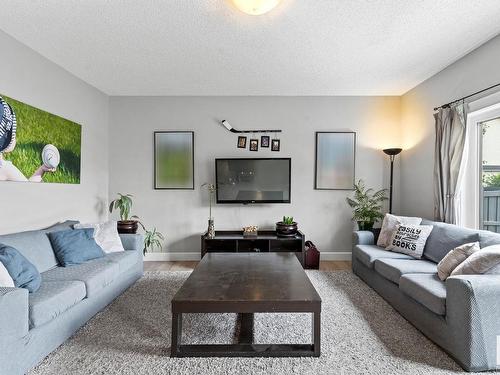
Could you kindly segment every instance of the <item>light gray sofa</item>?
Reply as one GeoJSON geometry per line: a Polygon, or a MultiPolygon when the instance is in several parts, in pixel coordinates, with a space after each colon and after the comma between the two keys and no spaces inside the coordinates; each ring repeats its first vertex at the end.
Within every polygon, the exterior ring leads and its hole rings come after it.
{"type": "Polygon", "coordinates": [[[458,227],[453,225],[424,220],[422,224],[435,225],[427,241],[422,261],[406,255],[388,251],[375,245],[372,232],[362,231],[355,232],[352,259],[353,272],[374,289],[402,315],[424,334],[447,352],[467,371],[480,371],[497,369],[497,338],[500,334],[500,275],[477,275],[449,277],[444,283],[437,277],[437,263],[453,248],[463,243],[479,241],[482,247],[500,243],[500,234],[484,231],[476,231],[458,227]]]}
{"type": "Polygon", "coordinates": [[[18,375],[26,372],[67,339],[93,316],[105,307],[143,275],[142,236],[132,234],[120,235],[125,251],[108,254],[103,258],[96,259],[77,266],[67,267],[59,267],[46,232],[68,229],[76,222],[65,222],[43,230],[25,232],[0,236],[0,243],[14,247],[36,266],[42,275],[42,283],[40,289],[34,293],[28,293],[27,289],[15,288],[0,288],[0,374],[18,375]]]}

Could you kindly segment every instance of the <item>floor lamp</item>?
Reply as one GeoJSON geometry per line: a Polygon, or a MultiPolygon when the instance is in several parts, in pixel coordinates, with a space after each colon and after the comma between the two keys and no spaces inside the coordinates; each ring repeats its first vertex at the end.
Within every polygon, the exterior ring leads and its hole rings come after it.
{"type": "Polygon", "coordinates": [[[393,168],[394,160],[395,156],[401,153],[402,149],[400,148],[387,148],[389,149],[384,149],[383,152],[388,155],[389,155],[391,164],[390,167],[390,186],[389,207],[389,213],[392,213],[392,204],[393,184],[393,168]]]}

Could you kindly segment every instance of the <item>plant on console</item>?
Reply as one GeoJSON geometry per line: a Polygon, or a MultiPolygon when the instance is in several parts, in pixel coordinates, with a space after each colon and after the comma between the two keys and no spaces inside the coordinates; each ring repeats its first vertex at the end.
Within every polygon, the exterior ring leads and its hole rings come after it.
{"type": "Polygon", "coordinates": [[[118,193],[119,197],[111,202],[109,208],[111,214],[114,210],[118,209],[120,213],[120,219],[117,223],[117,228],[119,233],[129,233],[136,234],[139,224],[145,232],[143,253],[145,254],[148,250],[154,251],[155,248],[162,249],[162,241],[164,241],[164,235],[155,228],[149,230],[139,221],[139,217],[135,215],[130,216],[130,213],[133,203],[131,194],[124,194],[118,193]]]}
{"type": "Polygon", "coordinates": [[[117,225],[119,233],[131,233],[136,234],[138,227],[138,217],[134,215],[130,216],[130,213],[133,203],[131,194],[124,194],[118,193],[118,198],[112,201],[109,206],[109,211],[111,214],[114,210],[118,209],[120,213],[120,219],[117,225]]]}
{"type": "Polygon", "coordinates": [[[372,188],[366,188],[365,184],[361,179],[358,182],[354,184],[354,198],[346,198],[348,204],[353,210],[353,220],[357,222],[360,230],[371,230],[376,221],[383,218],[382,207],[383,202],[388,199],[386,195],[387,189],[382,189],[378,191],[374,192],[372,188]]]}
{"type": "Polygon", "coordinates": [[[287,237],[295,236],[298,230],[298,226],[297,222],[294,221],[293,217],[283,216],[283,217],[282,221],[276,223],[276,232],[278,236],[287,237]]]}

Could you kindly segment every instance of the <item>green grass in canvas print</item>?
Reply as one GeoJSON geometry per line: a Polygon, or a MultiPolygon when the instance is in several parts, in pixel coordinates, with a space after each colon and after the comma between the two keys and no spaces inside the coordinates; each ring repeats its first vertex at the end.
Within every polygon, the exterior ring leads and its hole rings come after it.
{"type": "Polygon", "coordinates": [[[55,171],[44,173],[43,182],[50,183],[59,183],[76,184],[80,183],[81,136],[81,125],[33,107],[9,97],[0,94],[3,98],[13,109],[17,119],[16,147],[13,151],[4,155],[6,160],[11,161],[28,179],[42,163],[41,153],[45,145],[51,144],[58,148],[60,156],[60,162],[55,171]]]}

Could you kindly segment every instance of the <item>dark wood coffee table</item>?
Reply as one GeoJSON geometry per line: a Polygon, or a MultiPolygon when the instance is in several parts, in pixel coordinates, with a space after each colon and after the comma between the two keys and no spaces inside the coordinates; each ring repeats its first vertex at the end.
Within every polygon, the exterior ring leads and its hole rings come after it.
{"type": "Polygon", "coordinates": [[[173,298],[172,303],[172,330],[171,357],[263,357],[320,356],[320,325],[321,299],[294,254],[286,253],[210,253],[205,255],[201,261],[173,298]],[[304,313],[312,313],[312,344],[253,344],[253,313],[304,313]],[[227,344],[182,345],[182,317],[183,313],[239,313],[241,327],[238,344],[227,344]]]}

